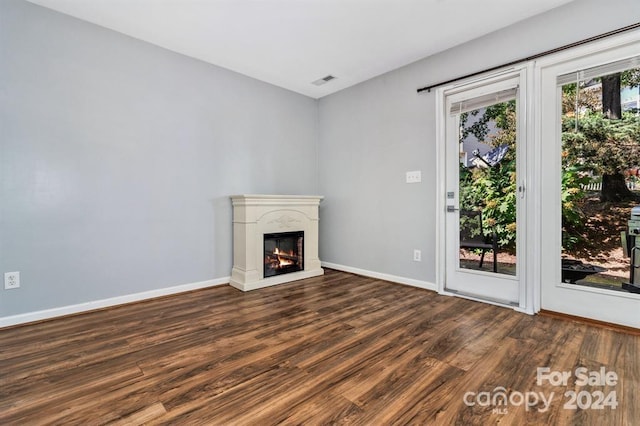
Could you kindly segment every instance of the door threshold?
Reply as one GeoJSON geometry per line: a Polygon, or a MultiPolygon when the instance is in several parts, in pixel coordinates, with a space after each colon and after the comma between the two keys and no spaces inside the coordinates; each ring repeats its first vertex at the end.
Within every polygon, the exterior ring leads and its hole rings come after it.
{"type": "Polygon", "coordinates": [[[492,298],[459,291],[445,288],[444,294],[448,294],[454,296],[476,301],[509,308],[519,308],[519,302],[509,301],[496,298],[492,298]]]}

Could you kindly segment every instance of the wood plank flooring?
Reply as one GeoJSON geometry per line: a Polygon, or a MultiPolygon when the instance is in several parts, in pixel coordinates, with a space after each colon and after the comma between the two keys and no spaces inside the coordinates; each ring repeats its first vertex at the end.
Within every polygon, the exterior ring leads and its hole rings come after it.
{"type": "Polygon", "coordinates": [[[102,425],[172,424],[181,425],[358,424],[367,425],[398,424],[477,424],[640,425],[640,336],[555,318],[523,315],[509,309],[436,294],[432,292],[335,271],[327,270],[324,276],[246,293],[222,286],[0,331],[0,425],[102,425]],[[616,372],[618,379],[615,385],[577,385],[574,375],[562,386],[536,382],[537,367],[548,367],[553,371],[574,371],[578,367],[616,372]],[[617,408],[591,409],[591,399],[615,391],[618,404],[617,408]],[[582,394],[582,408],[565,409],[567,390],[582,394]],[[534,403],[532,392],[554,398],[545,410],[544,402],[534,403]],[[493,398],[502,387],[509,398],[505,406],[493,398]],[[532,400],[530,408],[522,404],[519,394],[532,400]]]}

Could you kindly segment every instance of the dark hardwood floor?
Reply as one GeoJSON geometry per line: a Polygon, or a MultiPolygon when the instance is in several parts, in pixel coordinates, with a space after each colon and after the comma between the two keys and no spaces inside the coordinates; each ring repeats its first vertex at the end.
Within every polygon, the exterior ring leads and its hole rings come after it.
{"type": "Polygon", "coordinates": [[[640,425],[640,336],[550,317],[528,316],[511,310],[327,269],[325,276],[245,293],[222,286],[24,326],[0,330],[0,425],[75,424],[89,425],[108,424],[345,424],[507,424],[640,425]],[[618,379],[605,385],[576,383],[575,369],[584,366],[587,372],[614,371],[618,379]],[[566,384],[537,383],[537,367],[571,372],[566,384]],[[611,396],[602,410],[591,405],[614,392],[618,406],[613,409],[611,396]],[[578,396],[576,409],[566,408],[571,390],[578,396]],[[504,388],[508,404],[500,406],[500,387],[504,388]]]}

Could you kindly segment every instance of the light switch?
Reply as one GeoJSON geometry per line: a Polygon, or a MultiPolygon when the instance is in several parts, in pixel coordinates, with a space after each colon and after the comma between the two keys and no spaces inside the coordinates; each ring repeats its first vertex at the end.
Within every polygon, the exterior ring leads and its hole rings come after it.
{"type": "Polygon", "coordinates": [[[421,182],[421,171],[410,171],[406,172],[406,183],[417,183],[421,182]]]}

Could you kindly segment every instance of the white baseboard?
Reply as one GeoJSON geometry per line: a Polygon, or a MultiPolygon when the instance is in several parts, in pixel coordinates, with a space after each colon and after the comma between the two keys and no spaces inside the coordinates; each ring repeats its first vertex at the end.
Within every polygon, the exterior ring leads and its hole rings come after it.
{"type": "Polygon", "coordinates": [[[226,284],[230,282],[230,277],[223,277],[215,279],[175,286],[143,292],[83,303],[44,310],[4,317],[0,317],[0,328],[53,318],[57,317],[85,312],[98,309],[160,297],[189,291],[226,284]]]}
{"type": "Polygon", "coordinates": [[[437,287],[435,283],[403,277],[356,268],[327,262],[322,262],[322,266],[328,268],[364,276],[383,280],[403,284],[428,290],[437,291],[437,287]]]}

